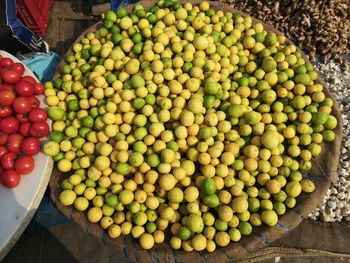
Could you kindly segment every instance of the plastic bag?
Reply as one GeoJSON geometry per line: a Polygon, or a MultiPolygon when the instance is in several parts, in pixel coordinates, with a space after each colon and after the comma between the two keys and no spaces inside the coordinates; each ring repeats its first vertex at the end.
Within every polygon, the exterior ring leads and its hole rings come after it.
{"type": "Polygon", "coordinates": [[[114,11],[120,7],[127,6],[125,5],[133,4],[139,2],[139,0],[112,0],[110,1],[111,5],[111,10],[114,11]]]}
{"type": "Polygon", "coordinates": [[[24,55],[19,56],[19,58],[33,73],[38,76],[39,80],[44,83],[45,82],[51,80],[54,75],[55,74],[58,63],[61,61],[61,57],[57,54],[51,51],[48,53],[31,53],[24,55]]]}

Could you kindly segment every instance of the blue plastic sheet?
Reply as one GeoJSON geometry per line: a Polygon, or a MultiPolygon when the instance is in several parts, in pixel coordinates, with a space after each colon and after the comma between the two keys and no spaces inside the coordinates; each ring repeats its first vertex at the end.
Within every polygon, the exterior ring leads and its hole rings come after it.
{"type": "Polygon", "coordinates": [[[140,0],[111,0],[110,2],[111,6],[111,10],[114,11],[120,7],[127,6],[125,5],[137,3],[140,0]]]}
{"type": "Polygon", "coordinates": [[[30,70],[34,72],[42,83],[51,80],[55,73],[57,65],[61,61],[61,57],[57,54],[51,51],[48,53],[33,53],[33,55],[22,60],[21,60],[30,70]]]}

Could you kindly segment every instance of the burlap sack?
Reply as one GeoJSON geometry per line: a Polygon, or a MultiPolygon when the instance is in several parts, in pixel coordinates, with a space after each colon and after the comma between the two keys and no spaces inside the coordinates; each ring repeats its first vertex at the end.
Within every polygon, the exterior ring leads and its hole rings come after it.
{"type": "MultiPolygon", "coordinates": [[[[281,237],[286,235],[293,229],[300,224],[302,220],[316,208],[324,196],[327,190],[335,178],[339,159],[342,136],[342,121],[340,111],[337,103],[335,103],[332,114],[338,119],[338,126],[335,131],[337,137],[333,142],[322,145],[322,154],[317,158],[313,160],[313,168],[308,177],[313,180],[316,186],[316,190],[311,194],[302,194],[298,199],[296,207],[290,210],[280,218],[278,224],[273,227],[260,227],[254,228],[253,234],[247,237],[243,237],[241,241],[237,243],[231,243],[226,247],[222,248],[218,247],[214,253],[202,252],[186,252],[182,250],[173,250],[168,243],[169,236],[163,244],[157,245],[151,250],[144,250],[139,247],[138,241],[129,236],[122,236],[114,240],[108,237],[105,231],[97,224],[93,224],[88,221],[85,213],[78,212],[74,208],[61,205],[58,200],[59,193],[61,193],[60,182],[69,175],[60,174],[57,170],[53,172],[50,183],[51,197],[61,212],[66,216],[74,220],[85,231],[91,234],[104,243],[115,248],[117,253],[122,253],[132,260],[139,262],[228,262],[245,259],[251,253],[268,246],[274,241],[281,237]]],[[[235,9],[217,2],[210,2],[213,9],[236,13],[245,14],[235,9]]],[[[101,24],[96,24],[83,33],[77,40],[77,43],[87,32],[94,31],[101,24]]],[[[147,8],[153,5],[156,1],[141,1],[140,3],[147,8]]],[[[282,34],[269,25],[265,24],[266,29],[271,32],[282,34]]],[[[327,97],[332,97],[326,88],[325,93],[327,97]]],[[[191,3],[196,4],[202,2],[199,0],[195,0],[191,3]]],[[[317,80],[326,87],[322,79],[317,80]]],[[[129,5],[126,9],[131,10],[133,5],[129,5]]],[[[262,22],[254,18],[254,23],[262,22]]]]}

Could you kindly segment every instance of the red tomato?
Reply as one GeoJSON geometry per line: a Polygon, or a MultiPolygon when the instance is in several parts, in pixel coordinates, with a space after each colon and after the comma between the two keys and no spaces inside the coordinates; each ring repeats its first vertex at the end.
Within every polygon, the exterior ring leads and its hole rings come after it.
{"type": "Polygon", "coordinates": [[[30,83],[26,81],[20,80],[21,81],[17,82],[14,88],[15,92],[20,96],[27,97],[31,96],[34,92],[34,89],[33,84],[30,83]]]}
{"type": "Polygon", "coordinates": [[[35,83],[34,86],[34,94],[36,95],[40,95],[44,94],[45,88],[43,84],[41,83],[35,83]]]}
{"type": "Polygon", "coordinates": [[[31,102],[28,98],[24,97],[20,97],[16,98],[13,104],[13,109],[14,109],[16,113],[22,114],[26,114],[29,113],[32,108],[32,106],[31,102]]]}
{"type": "Polygon", "coordinates": [[[15,98],[15,94],[13,92],[9,91],[0,91],[0,105],[3,106],[8,106],[12,105],[13,101],[14,103],[15,98]]]}
{"type": "MultiPolygon", "coordinates": [[[[0,146],[0,158],[7,152],[7,148],[4,146],[0,146]]],[[[1,169],[1,164],[0,167],[1,169]]]]}
{"type": "Polygon", "coordinates": [[[33,77],[29,76],[23,76],[21,80],[26,81],[32,84],[35,84],[36,82],[36,81],[33,77]]]}
{"type": "Polygon", "coordinates": [[[12,85],[7,84],[5,85],[0,86],[0,91],[10,91],[14,93],[14,90],[12,85]]]}
{"type": "Polygon", "coordinates": [[[42,121],[36,121],[31,124],[29,132],[31,136],[35,137],[40,138],[44,137],[48,135],[50,131],[49,125],[46,122],[42,121]]]}
{"type": "Polygon", "coordinates": [[[23,140],[21,143],[21,152],[26,155],[31,156],[36,155],[40,150],[40,142],[38,138],[34,137],[28,137],[24,139],[23,140]]]}
{"type": "Polygon", "coordinates": [[[11,116],[13,113],[13,111],[11,107],[7,106],[0,106],[0,118],[5,118],[11,116]]]}
{"type": "Polygon", "coordinates": [[[6,143],[8,139],[8,135],[2,132],[0,132],[0,145],[5,145],[5,143],[6,143]]]}
{"type": "Polygon", "coordinates": [[[1,76],[2,78],[5,82],[13,84],[18,82],[21,78],[22,73],[21,72],[16,70],[11,67],[10,68],[3,71],[2,72],[1,76]]]}
{"type": "Polygon", "coordinates": [[[8,188],[13,188],[17,186],[18,185],[20,181],[20,177],[16,172],[15,170],[8,170],[3,172],[2,172],[0,176],[0,180],[3,185],[8,188]]]}
{"type": "Polygon", "coordinates": [[[22,175],[23,174],[28,174],[32,172],[34,168],[34,161],[33,157],[29,156],[23,156],[19,158],[15,161],[15,170],[18,174],[22,175]]]}
{"type": "Polygon", "coordinates": [[[28,116],[25,114],[16,114],[16,118],[20,123],[27,122],[28,122],[28,116]]]}
{"type": "Polygon", "coordinates": [[[1,120],[0,125],[0,130],[3,132],[7,134],[11,134],[16,132],[18,130],[19,122],[15,117],[8,117],[6,118],[1,120]]]}
{"type": "Polygon", "coordinates": [[[21,76],[24,72],[25,70],[25,69],[24,65],[22,63],[16,62],[10,67],[12,68],[20,73],[21,76]]]}
{"type": "Polygon", "coordinates": [[[25,138],[22,135],[18,134],[12,134],[8,136],[8,140],[7,147],[9,152],[18,153],[20,152],[20,145],[22,141],[25,138]]]}
{"type": "Polygon", "coordinates": [[[32,108],[36,108],[40,106],[40,102],[38,98],[33,96],[32,97],[28,97],[29,101],[31,102],[32,108]]]}
{"type": "Polygon", "coordinates": [[[12,152],[7,152],[3,154],[0,161],[2,168],[6,170],[13,169],[14,167],[14,165],[16,154],[12,152]]]}
{"type": "Polygon", "coordinates": [[[31,124],[28,122],[23,122],[25,123],[21,123],[19,127],[19,131],[22,136],[27,137],[29,136],[29,132],[30,126],[31,124]]]}
{"type": "Polygon", "coordinates": [[[40,121],[46,121],[48,117],[48,116],[45,110],[41,108],[34,108],[29,112],[28,117],[31,122],[40,121]]]}
{"type": "Polygon", "coordinates": [[[13,63],[13,61],[9,58],[2,58],[0,61],[0,65],[2,68],[6,68],[12,65],[13,63]]]}

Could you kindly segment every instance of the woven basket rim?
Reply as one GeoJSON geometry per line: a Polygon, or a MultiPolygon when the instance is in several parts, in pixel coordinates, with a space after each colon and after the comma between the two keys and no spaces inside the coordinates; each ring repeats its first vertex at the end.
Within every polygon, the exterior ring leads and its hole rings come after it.
{"type": "MultiPolygon", "coordinates": [[[[174,251],[167,242],[156,246],[148,251],[141,249],[136,240],[129,236],[121,236],[113,240],[109,238],[105,231],[97,224],[90,223],[87,219],[84,213],[77,212],[71,207],[67,207],[60,204],[58,197],[60,190],[60,182],[63,176],[55,169],[52,175],[50,183],[51,197],[58,209],[66,216],[72,219],[86,232],[90,233],[102,242],[114,248],[118,253],[122,253],[130,259],[139,262],[189,262],[194,260],[196,262],[212,262],[216,261],[225,262],[246,258],[249,254],[269,245],[273,241],[284,236],[300,224],[305,217],[315,209],[336,177],[336,173],[339,160],[343,125],[339,107],[320,75],[317,81],[323,85],[326,96],[330,97],[334,100],[334,104],[332,112],[338,121],[338,126],[335,131],[336,135],[336,140],[326,145],[322,145],[322,152],[321,157],[313,161],[316,166],[317,172],[321,175],[313,175],[311,179],[315,182],[316,187],[316,191],[311,194],[303,195],[300,203],[299,201],[295,208],[287,210],[286,214],[279,218],[279,224],[273,227],[262,227],[254,228],[253,234],[243,238],[237,243],[231,243],[225,248],[218,248],[214,253],[202,252],[187,252],[180,250],[174,251]],[[333,160],[329,163],[323,163],[331,157],[333,160]]],[[[248,16],[247,14],[221,3],[209,1],[211,7],[217,10],[221,10],[248,16]]],[[[98,22],[83,32],[73,44],[78,43],[89,32],[95,31],[102,23],[98,22]]],[[[282,34],[270,25],[252,17],[254,23],[262,23],[267,31],[282,34]]],[[[143,1],[136,3],[148,7],[157,1],[154,0],[150,1],[143,1]]],[[[200,3],[200,0],[192,1],[180,1],[196,4],[200,3]]],[[[309,61],[303,52],[300,52],[307,63],[309,61]]],[[[128,5],[127,9],[129,12],[134,5],[128,5]]],[[[72,54],[69,50],[65,55],[72,54]]],[[[60,76],[57,72],[54,78],[60,76]]],[[[65,62],[63,61],[59,65],[59,67],[65,62]]],[[[290,40],[286,42],[292,44],[290,40]]]]}

